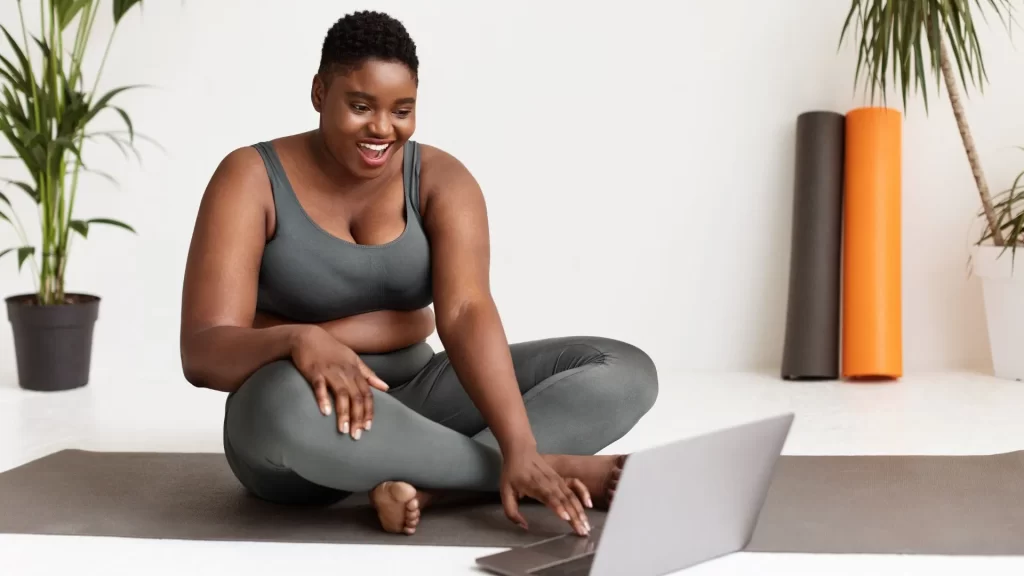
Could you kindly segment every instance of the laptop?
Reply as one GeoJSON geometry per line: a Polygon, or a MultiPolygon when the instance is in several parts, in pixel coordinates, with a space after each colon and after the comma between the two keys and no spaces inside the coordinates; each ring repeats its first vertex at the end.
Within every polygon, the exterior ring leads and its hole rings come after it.
{"type": "Polygon", "coordinates": [[[775,467],[795,417],[790,412],[635,452],[626,460],[614,499],[601,529],[595,528],[586,538],[570,533],[476,559],[479,569],[506,576],[662,576],[741,550],[748,544],[769,489],[775,467]]]}

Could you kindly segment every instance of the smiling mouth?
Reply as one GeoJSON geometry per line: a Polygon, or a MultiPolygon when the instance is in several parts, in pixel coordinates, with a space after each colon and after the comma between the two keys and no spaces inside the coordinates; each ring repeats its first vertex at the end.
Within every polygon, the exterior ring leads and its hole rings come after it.
{"type": "Polygon", "coordinates": [[[370,158],[379,159],[385,154],[392,144],[391,143],[385,144],[381,144],[359,143],[358,146],[360,149],[361,153],[370,158]]]}

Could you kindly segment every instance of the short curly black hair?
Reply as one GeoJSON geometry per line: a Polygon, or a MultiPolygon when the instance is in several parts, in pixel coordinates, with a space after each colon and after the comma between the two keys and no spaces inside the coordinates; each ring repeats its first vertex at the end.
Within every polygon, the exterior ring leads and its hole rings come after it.
{"type": "Polygon", "coordinates": [[[323,42],[319,72],[325,75],[331,72],[347,73],[368,60],[375,59],[384,61],[399,62],[407,66],[418,83],[418,60],[415,43],[402,23],[392,16],[377,11],[358,11],[342,17],[329,29],[323,42]]]}

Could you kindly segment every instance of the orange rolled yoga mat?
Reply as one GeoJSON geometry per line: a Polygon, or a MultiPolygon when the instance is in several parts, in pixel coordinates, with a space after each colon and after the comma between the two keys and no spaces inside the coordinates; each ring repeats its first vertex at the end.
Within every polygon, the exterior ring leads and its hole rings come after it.
{"type": "Polygon", "coordinates": [[[866,107],[852,110],[846,116],[845,135],[843,269],[841,368],[843,377],[853,379],[894,379],[902,376],[901,188],[902,138],[902,114],[896,109],[879,107],[866,107]]]}

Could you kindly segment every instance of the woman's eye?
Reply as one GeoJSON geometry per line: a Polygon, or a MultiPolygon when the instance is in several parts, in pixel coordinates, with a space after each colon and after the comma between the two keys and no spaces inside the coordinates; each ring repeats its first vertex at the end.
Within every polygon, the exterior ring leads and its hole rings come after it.
{"type": "Polygon", "coordinates": [[[396,114],[400,117],[404,118],[411,114],[411,110],[399,110],[396,114]]]}
{"type": "Polygon", "coordinates": [[[353,103],[352,108],[358,112],[365,112],[370,110],[367,106],[360,104],[354,104],[353,103]]]}

